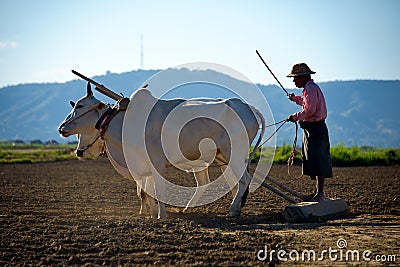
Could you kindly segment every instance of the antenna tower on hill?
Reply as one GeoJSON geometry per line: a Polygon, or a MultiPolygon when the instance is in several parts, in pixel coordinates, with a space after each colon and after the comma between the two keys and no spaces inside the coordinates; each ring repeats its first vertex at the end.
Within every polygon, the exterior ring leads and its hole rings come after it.
{"type": "Polygon", "coordinates": [[[141,58],[140,65],[140,69],[143,69],[144,65],[144,61],[143,46],[143,34],[141,34],[141,39],[140,37],[141,45],[141,58]]]}

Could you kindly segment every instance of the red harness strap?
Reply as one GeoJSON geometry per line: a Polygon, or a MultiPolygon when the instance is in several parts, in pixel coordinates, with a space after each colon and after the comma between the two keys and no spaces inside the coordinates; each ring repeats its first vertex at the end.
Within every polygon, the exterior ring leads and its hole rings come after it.
{"type": "Polygon", "coordinates": [[[103,114],[99,119],[96,124],[95,127],[100,133],[100,138],[103,139],[104,139],[104,135],[107,129],[109,124],[118,112],[119,111],[118,109],[113,107],[109,107],[103,114]]]}
{"type": "Polygon", "coordinates": [[[100,138],[104,140],[104,135],[112,119],[116,116],[119,111],[125,111],[127,108],[129,104],[129,99],[127,98],[122,98],[113,106],[108,108],[99,119],[94,127],[100,131],[100,138]]]}
{"type": "Polygon", "coordinates": [[[105,146],[106,146],[105,142],[103,142],[102,148],[100,153],[99,156],[104,157],[106,156],[106,150],[105,146]]]}

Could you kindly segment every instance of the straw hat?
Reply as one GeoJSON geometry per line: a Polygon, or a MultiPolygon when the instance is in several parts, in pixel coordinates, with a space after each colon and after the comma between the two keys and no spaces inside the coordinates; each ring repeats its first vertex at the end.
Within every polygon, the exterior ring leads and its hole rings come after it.
{"type": "Polygon", "coordinates": [[[310,70],[310,68],[306,65],[308,64],[302,63],[297,63],[299,64],[295,64],[292,68],[290,74],[287,75],[287,77],[295,77],[304,75],[315,74],[316,72],[310,70]]]}

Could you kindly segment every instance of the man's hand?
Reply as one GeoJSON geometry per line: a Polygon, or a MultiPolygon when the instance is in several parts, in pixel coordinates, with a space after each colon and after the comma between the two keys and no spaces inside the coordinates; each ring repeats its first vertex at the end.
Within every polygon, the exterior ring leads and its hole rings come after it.
{"type": "Polygon", "coordinates": [[[293,92],[292,94],[288,94],[289,101],[290,100],[294,102],[295,102],[295,95],[293,92]]]}
{"type": "Polygon", "coordinates": [[[295,120],[293,116],[294,115],[290,115],[286,120],[286,121],[291,122],[295,122],[295,120]]]}

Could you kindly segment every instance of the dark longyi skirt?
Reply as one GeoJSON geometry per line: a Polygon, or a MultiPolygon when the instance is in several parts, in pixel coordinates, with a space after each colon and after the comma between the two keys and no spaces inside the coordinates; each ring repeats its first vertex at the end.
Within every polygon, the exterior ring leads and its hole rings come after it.
{"type": "Polygon", "coordinates": [[[330,147],[328,131],[326,124],[324,120],[317,122],[300,122],[300,127],[304,130],[302,150],[302,158],[303,162],[302,167],[302,171],[303,175],[308,175],[313,179],[317,176],[332,177],[332,165],[330,153],[330,147]]]}

